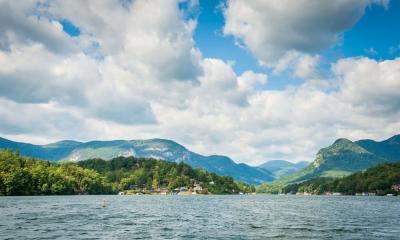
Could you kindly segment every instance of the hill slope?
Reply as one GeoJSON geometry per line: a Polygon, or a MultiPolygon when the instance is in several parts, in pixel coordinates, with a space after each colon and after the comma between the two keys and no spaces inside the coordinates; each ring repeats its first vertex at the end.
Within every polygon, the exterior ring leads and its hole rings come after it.
{"type": "Polygon", "coordinates": [[[346,176],[358,171],[373,167],[379,164],[387,162],[400,162],[400,135],[396,135],[386,140],[379,142],[371,140],[362,140],[354,142],[347,139],[337,139],[331,146],[319,150],[314,161],[300,171],[294,174],[282,177],[276,180],[271,184],[266,184],[260,187],[258,191],[274,191],[279,188],[288,184],[293,183],[300,182],[320,177],[333,177],[333,178],[346,176]]]}
{"type": "Polygon", "coordinates": [[[282,189],[282,193],[291,193],[293,194],[298,192],[302,193],[304,192],[316,194],[321,194],[335,192],[339,192],[343,194],[352,195],[359,193],[371,193],[379,195],[392,194],[398,195],[400,192],[400,163],[384,163],[363,171],[359,171],[346,177],[333,179],[334,178],[318,178],[309,180],[296,184],[290,184],[282,189]]]}
{"type": "Polygon", "coordinates": [[[230,176],[236,180],[256,185],[273,180],[273,174],[264,169],[250,166],[245,164],[237,164],[228,157],[215,155],[209,156],[204,156],[190,151],[183,146],[173,141],[164,139],[134,140],[92,141],[88,142],[66,141],[62,141],[46,145],[36,145],[11,141],[0,137],[0,149],[8,149],[18,151],[23,155],[54,161],[71,161],[75,162],[93,158],[100,158],[108,160],[120,156],[127,157],[131,156],[138,157],[160,159],[178,163],[183,162],[188,164],[195,168],[202,168],[209,172],[213,172],[219,175],[230,176]]]}
{"type": "Polygon", "coordinates": [[[171,191],[176,188],[184,187],[188,189],[193,188],[196,183],[201,184],[202,188],[201,193],[226,194],[254,191],[254,187],[234,181],[232,177],[221,176],[207,172],[201,169],[194,169],[184,163],[176,163],[160,160],[130,157],[126,158],[122,157],[112,159],[108,161],[100,159],[93,159],[81,161],[77,163],[70,162],[60,163],[46,161],[33,158],[23,157],[17,153],[9,151],[0,150],[0,196],[5,195],[61,195],[84,194],[114,194],[120,191],[132,190],[133,189],[137,192],[150,194],[152,189],[159,192],[162,188],[171,191]]]}
{"type": "Polygon", "coordinates": [[[258,166],[260,168],[266,169],[267,170],[271,172],[277,177],[279,177],[289,175],[297,172],[308,165],[310,163],[305,161],[304,161],[296,163],[288,162],[290,161],[280,160],[270,160],[258,166]]]}

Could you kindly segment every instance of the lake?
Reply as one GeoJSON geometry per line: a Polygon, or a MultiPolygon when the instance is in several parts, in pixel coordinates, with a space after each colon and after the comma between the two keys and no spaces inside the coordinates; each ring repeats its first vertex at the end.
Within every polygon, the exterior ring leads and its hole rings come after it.
{"type": "Polygon", "coordinates": [[[230,196],[201,196],[50,196],[28,197],[0,197],[0,239],[150,239],[295,239],[400,239],[400,197],[317,196],[239,195],[230,196]],[[105,199],[106,207],[101,206],[105,199]]]}

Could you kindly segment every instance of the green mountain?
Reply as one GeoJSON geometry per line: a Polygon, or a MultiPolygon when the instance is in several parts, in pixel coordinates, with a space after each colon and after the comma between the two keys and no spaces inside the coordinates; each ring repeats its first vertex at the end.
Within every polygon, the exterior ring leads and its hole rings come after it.
{"type": "Polygon", "coordinates": [[[400,162],[396,163],[384,163],[368,169],[367,170],[359,171],[343,178],[317,178],[298,183],[288,185],[282,189],[282,193],[291,193],[293,194],[298,192],[303,193],[323,194],[329,192],[339,192],[348,195],[353,195],[359,193],[372,193],[378,195],[392,194],[397,195],[400,193],[400,162]]]}
{"type": "Polygon", "coordinates": [[[309,162],[303,161],[295,163],[290,162],[285,160],[270,160],[258,166],[260,168],[266,169],[267,170],[274,174],[276,177],[280,177],[289,175],[297,172],[309,164],[309,162]]]}
{"type": "Polygon", "coordinates": [[[243,164],[237,164],[228,157],[215,155],[209,156],[204,156],[190,151],[183,146],[173,141],[164,139],[132,140],[94,141],[87,142],[67,141],[62,141],[46,145],[36,145],[25,143],[15,142],[4,138],[0,138],[0,149],[8,149],[18,151],[23,155],[47,160],[58,161],[69,161],[76,162],[88,159],[97,158],[101,158],[107,160],[120,156],[127,157],[133,156],[135,157],[160,159],[178,163],[182,162],[186,163],[195,168],[202,168],[208,171],[224,176],[230,176],[239,181],[257,185],[274,180],[274,177],[272,173],[264,169],[243,164]]]}
{"type": "Polygon", "coordinates": [[[331,146],[319,150],[314,161],[299,172],[279,178],[270,184],[265,184],[258,189],[262,192],[265,191],[270,192],[276,191],[284,186],[292,183],[296,183],[320,177],[334,178],[346,176],[358,171],[373,167],[379,164],[387,162],[400,162],[400,135],[396,135],[386,140],[379,142],[371,140],[361,140],[353,142],[347,139],[337,139],[331,146]]]}
{"type": "Polygon", "coordinates": [[[177,163],[160,160],[130,157],[122,157],[114,158],[108,161],[100,159],[92,159],[76,162],[67,162],[59,163],[41,160],[28,157],[23,157],[17,153],[5,150],[0,150],[0,196],[5,195],[62,195],[85,194],[114,194],[120,191],[132,190],[137,192],[151,194],[150,189],[156,190],[162,188],[171,191],[177,188],[184,187],[188,189],[193,187],[197,184],[202,185],[201,193],[226,194],[230,194],[242,192],[252,192],[256,189],[252,186],[234,181],[232,177],[222,176],[207,172],[201,169],[195,169],[184,163],[177,163]]]}
{"type": "Polygon", "coordinates": [[[400,135],[396,135],[386,140],[379,142],[378,142],[371,140],[360,140],[356,142],[357,144],[370,152],[374,154],[385,158],[391,161],[400,161],[400,135]]]}

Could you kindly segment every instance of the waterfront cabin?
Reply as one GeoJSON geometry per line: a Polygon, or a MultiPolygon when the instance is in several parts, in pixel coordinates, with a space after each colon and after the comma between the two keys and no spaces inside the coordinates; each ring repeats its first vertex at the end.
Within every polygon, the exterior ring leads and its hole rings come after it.
{"type": "Polygon", "coordinates": [[[169,191],[168,190],[167,188],[161,188],[159,192],[159,194],[163,195],[167,195],[169,191]]]}
{"type": "Polygon", "coordinates": [[[193,192],[200,193],[201,193],[203,189],[200,184],[195,184],[193,190],[193,192]]]}

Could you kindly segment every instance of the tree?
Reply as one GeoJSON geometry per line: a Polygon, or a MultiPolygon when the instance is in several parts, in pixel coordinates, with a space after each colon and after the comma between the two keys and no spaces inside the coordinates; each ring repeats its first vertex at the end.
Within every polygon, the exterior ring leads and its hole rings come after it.
{"type": "Polygon", "coordinates": [[[152,189],[158,189],[159,188],[159,184],[158,180],[154,178],[152,182],[152,189]]]}

